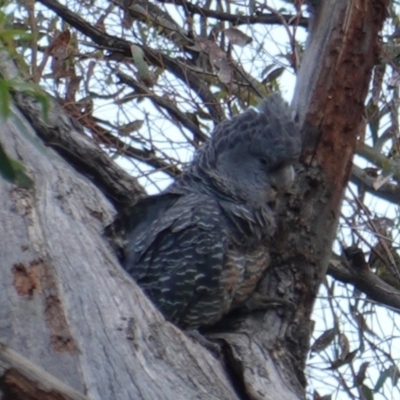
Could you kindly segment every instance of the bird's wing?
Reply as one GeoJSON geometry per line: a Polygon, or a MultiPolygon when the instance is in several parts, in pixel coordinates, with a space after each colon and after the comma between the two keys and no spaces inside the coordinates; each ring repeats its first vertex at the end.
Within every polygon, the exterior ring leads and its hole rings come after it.
{"type": "Polygon", "coordinates": [[[233,290],[219,287],[222,283],[235,285],[225,279],[221,283],[221,276],[228,245],[228,230],[217,201],[208,196],[192,194],[181,196],[178,200],[167,205],[160,203],[155,207],[153,203],[150,207],[160,208],[160,210],[153,209],[150,213],[145,207],[140,211],[146,216],[129,235],[129,248],[125,268],[158,306],[169,320],[183,326],[192,328],[214,322],[228,311],[233,295],[233,290]]]}
{"type": "Polygon", "coordinates": [[[180,194],[171,193],[167,192],[159,195],[144,197],[132,206],[125,207],[118,215],[112,223],[105,228],[104,233],[105,236],[113,247],[123,265],[127,257],[127,253],[126,248],[129,247],[128,238],[131,232],[135,231],[135,236],[139,235],[140,232],[144,232],[151,223],[155,219],[180,198],[180,194]]]}
{"type": "Polygon", "coordinates": [[[145,246],[146,239],[149,235],[147,231],[154,221],[160,221],[161,217],[181,198],[181,195],[167,192],[157,195],[145,197],[129,209],[124,211],[124,215],[118,218],[121,220],[120,224],[128,237],[128,254],[132,251],[130,244],[132,243],[131,237],[135,243],[135,248],[140,242],[140,246],[145,246]]]}

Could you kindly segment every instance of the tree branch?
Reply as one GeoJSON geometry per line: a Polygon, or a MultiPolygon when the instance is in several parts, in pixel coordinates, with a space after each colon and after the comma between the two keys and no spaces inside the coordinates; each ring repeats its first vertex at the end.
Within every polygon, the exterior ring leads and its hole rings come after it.
{"type": "Polygon", "coordinates": [[[351,259],[347,262],[341,256],[334,255],[334,257],[329,261],[328,274],[334,278],[344,283],[351,284],[359,290],[367,295],[369,299],[374,301],[381,305],[385,305],[392,308],[396,312],[400,313],[400,291],[385,282],[372,272],[367,265],[358,265],[351,259]]]}
{"type": "Polygon", "coordinates": [[[93,142],[83,131],[81,126],[73,123],[71,119],[67,118],[58,104],[51,102],[48,121],[44,120],[40,106],[31,96],[20,93],[14,97],[17,106],[34,128],[40,137],[47,145],[55,150],[81,173],[94,181],[99,188],[117,209],[136,202],[139,197],[145,194],[143,189],[134,178],[112,161],[109,156],[97,146],[93,142]]]}
{"type": "Polygon", "coordinates": [[[156,105],[166,110],[172,118],[176,119],[185,128],[189,130],[197,140],[204,142],[208,140],[208,137],[200,130],[198,126],[194,123],[182,112],[170,101],[166,99],[156,95],[152,92],[150,92],[146,86],[135,80],[123,73],[117,71],[116,75],[121,81],[123,83],[133,88],[137,92],[147,97],[156,105]]]}
{"type": "Polygon", "coordinates": [[[393,177],[398,181],[400,181],[400,167],[399,162],[394,160],[390,160],[387,156],[383,155],[380,151],[376,151],[374,148],[367,145],[363,143],[363,144],[359,143],[357,147],[357,155],[362,157],[381,168],[386,170],[390,170],[393,174],[393,177]]]}
{"type": "Polygon", "coordinates": [[[270,13],[268,14],[243,15],[237,14],[230,14],[218,11],[206,9],[184,0],[156,0],[161,3],[170,3],[176,5],[180,5],[186,8],[191,13],[200,15],[205,17],[214,18],[220,21],[225,21],[230,22],[234,25],[255,24],[282,25],[282,18],[286,21],[288,25],[295,25],[307,28],[309,22],[308,18],[302,17],[299,18],[295,15],[281,14],[279,17],[275,14],[270,13]]]}
{"type": "MultiPolygon", "coordinates": [[[[165,68],[187,85],[201,98],[215,122],[221,122],[224,118],[224,112],[218,101],[211,92],[206,82],[201,78],[199,74],[193,72],[182,62],[150,48],[150,47],[134,43],[142,49],[148,62],[158,67],[165,68]]],[[[109,58],[112,58],[114,54],[119,60],[122,56],[132,59],[131,48],[132,43],[108,34],[92,25],[60,3],[54,0],[40,0],[38,1],[53,11],[72,26],[91,39],[97,44],[106,48],[111,52],[109,58]]]]}
{"type": "Polygon", "coordinates": [[[4,399],[22,400],[26,399],[33,400],[89,400],[89,398],[81,394],[65,384],[41,368],[11,349],[3,343],[0,342],[0,388],[4,399]]]}
{"type": "Polygon", "coordinates": [[[128,12],[130,17],[144,23],[148,26],[153,26],[158,30],[156,31],[168,39],[173,41],[179,47],[184,46],[193,45],[193,40],[190,39],[188,35],[170,16],[170,15],[162,10],[156,5],[146,0],[135,0],[127,7],[122,0],[112,0],[110,1],[120,7],[124,12],[128,12]]]}
{"type": "Polygon", "coordinates": [[[400,188],[396,185],[387,183],[382,186],[377,190],[373,187],[376,180],[376,178],[370,176],[367,172],[353,164],[351,178],[351,182],[357,185],[361,190],[365,190],[374,195],[382,199],[396,204],[400,204],[400,188]]]}
{"type": "Polygon", "coordinates": [[[99,125],[94,117],[86,114],[82,114],[74,105],[69,104],[65,106],[69,115],[76,120],[80,121],[81,125],[92,132],[96,141],[105,144],[109,149],[114,148],[118,153],[142,162],[157,170],[161,171],[173,178],[177,177],[181,172],[177,166],[167,162],[163,159],[157,156],[152,149],[139,149],[129,145],[114,135],[108,130],[99,125]]]}
{"type": "MultiPolygon", "coordinates": [[[[145,193],[143,189],[134,178],[115,164],[83,131],[81,125],[76,123],[73,119],[67,117],[58,104],[49,97],[50,105],[49,113],[45,122],[40,104],[29,95],[20,92],[13,96],[16,105],[33,126],[40,137],[48,146],[53,148],[79,171],[94,181],[112,203],[118,208],[134,202],[145,193]]],[[[2,76],[9,80],[20,80],[19,71],[6,51],[0,51],[0,68],[2,76]]]]}

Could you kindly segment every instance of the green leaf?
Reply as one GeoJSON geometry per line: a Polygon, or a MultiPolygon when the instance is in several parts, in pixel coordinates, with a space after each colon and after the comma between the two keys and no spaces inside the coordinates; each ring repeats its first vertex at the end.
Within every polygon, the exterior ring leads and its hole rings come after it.
{"type": "Polygon", "coordinates": [[[0,174],[3,178],[9,182],[17,185],[22,188],[32,188],[34,184],[33,180],[27,175],[25,171],[25,167],[20,162],[9,157],[6,153],[2,145],[0,143],[0,174]]]}
{"type": "Polygon", "coordinates": [[[0,173],[3,177],[3,178],[9,182],[14,183],[15,181],[15,173],[11,160],[7,155],[3,147],[0,142],[0,173]]]}
{"type": "Polygon", "coordinates": [[[361,391],[363,395],[363,398],[367,400],[372,400],[374,399],[374,395],[372,390],[367,386],[363,384],[361,387],[361,391]]]}
{"type": "Polygon", "coordinates": [[[15,30],[7,29],[7,30],[0,32],[0,39],[17,39],[15,38],[24,39],[31,39],[32,35],[31,33],[22,31],[23,30],[15,30]]]}
{"type": "Polygon", "coordinates": [[[392,381],[393,386],[397,386],[400,375],[400,372],[397,365],[395,364],[390,367],[391,372],[390,376],[392,381]]]}
{"type": "Polygon", "coordinates": [[[15,178],[14,183],[18,186],[22,188],[26,188],[28,189],[33,187],[34,183],[32,179],[27,175],[25,171],[25,167],[23,164],[16,160],[10,159],[11,163],[13,167],[15,175],[15,178]]]}
{"type": "Polygon", "coordinates": [[[0,116],[6,117],[9,115],[10,109],[10,99],[9,86],[8,82],[3,79],[0,79],[0,116]]]}
{"type": "Polygon", "coordinates": [[[385,382],[388,378],[392,378],[392,383],[396,384],[399,377],[399,371],[395,365],[393,365],[388,368],[381,372],[381,373],[375,385],[374,390],[375,393],[379,392],[382,388],[385,382]]]}
{"type": "Polygon", "coordinates": [[[8,117],[10,113],[10,106],[11,96],[10,92],[14,91],[17,92],[23,92],[31,96],[37,100],[41,105],[44,119],[47,119],[50,107],[50,102],[47,94],[42,91],[39,85],[35,84],[36,83],[23,82],[15,80],[5,80],[0,78],[0,116],[8,117]]]}
{"type": "Polygon", "coordinates": [[[144,53],[142,49],[138,46],[134,45],[131,45],[131,50],[132,58],[137,68],[137,71],[139,76],[143,81],[147,82],[151,82],[152,80],[151,72],[150,71],[147,63],[145,60],[144,53]]]}

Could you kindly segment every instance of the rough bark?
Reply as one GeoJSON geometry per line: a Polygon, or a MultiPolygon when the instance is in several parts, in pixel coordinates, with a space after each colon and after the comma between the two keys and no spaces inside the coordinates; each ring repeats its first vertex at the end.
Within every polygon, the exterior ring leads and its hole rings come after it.
{"type": "MultiPolygon", "coordinates": [[[[124,272],[101,233],[114,216],[113,208],[95,184],[104,191],[103,176],[91,173],[92,179],[85,178],[38,139],[32,126],[43,134],[49,128],[74,142],[79,136],[71,124],[65,123],[57,107],[52,107],[48,122],[34,123],[41,118],[27,100],[20,110],[13,106],[10,119],[1,123],[0,139],[9,156],[19,159],[27,168],[35,183],[34,189],[20,189],[0,179],[1,206],[0,225],[3,239],[0,243],[1,277],[3,289],[0,293],[0,336],[7,345],[69,386],[93,399],[304,399],[304,370],[310,335],[310,314],[320,282],[325,273],[339,213],[340,200],[351,170],[351,160],[362,124],[363,107],[372,68],[377,56],[377,38],[384,19],[387,1],[323,1],[314,20],[313,30],[300,72],[293,106],[304,132],[305,144],[295,189],[283,208],[281,226],[274,245],[273,265],[260,288],[261,293],[278,301],[270,310],[229,316],[208,335],[222,342],[223,353],[221,361],[162,318],[131,279],[124,272]]],[[[73,163],[82,172],[82,165],[78,157],[73,163]]],[[[109,200],[115,197],[106,191],[109,200]]]]}
{"type": "Polygon", "coordinates": [[[279,387],[279,399],[303,398],[305,360],[308,351],[311,331],[310,320],[313,305],[321,280],[325,275],[338,220],[343,192],[349,179],[358,135],[364,130],[363,119],[364,105],[373,66],[378,59],[379,51],[378,38],[386,13],[387,1],[354,1],[340,0],[335,2],[323,1],[314,19],[312,32],[298,77],[295,97],[292,105],[300,124],[304,139],[303,152],[294,192],[282,209],[282,219],[281,228],[274,244],[272,267],[261,286],[260,291],[270,297],[293,302],[294,308],[284,307],[247,318],[233,327],[229,334],[217,336],[226,340],[232,348],[235,360],[242,366],[241,370],[246,391],[252,399],[274,398],[279,387]]]}
{"type": "MultiPolygon", "coordinates": [[[[25,165],[35,184],[33,189],[20,189],[0,178],[2,202],[0,224],[3,239],[0,244],[1,273],[0,280],[3,288],[0,292],[0,337],[9,347],[71,387],[92,399],[237,399],[236,395],[222,366],[208,351],[163,319],[119,265],[115,256],[102,235],[103,228],[111,221],[114,214],[113,208],[94,184],[78,173],[52,150],[45,147],[21,112],[13,106],[8,121],[3,120],[0,139],[9,156],[19,160],[25,165]]],[[[65,125],[57,107],[53,107],[48,118],[61,135],[70,135],[70,125],[65,125]]],[[[9,373],[13,369],[5,367],[3,374],[9,373]]],[[[0,388],[6,394],[9,386],[0,388]]]]}
{"type": "Polygon", "coordinates": [[[83,396],[60,381],[55,378],[51,375],[6,346],[0,343],[0,388],[3,400],[27,400],[27,394],[29,394],[29,400],[90,400],[85,396],[83,396]]]}

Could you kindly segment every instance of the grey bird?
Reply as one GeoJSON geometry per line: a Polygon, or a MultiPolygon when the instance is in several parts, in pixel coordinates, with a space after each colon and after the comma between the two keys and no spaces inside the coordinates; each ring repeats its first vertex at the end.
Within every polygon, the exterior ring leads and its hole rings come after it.
{"type": "Polygon", "coordinates": [[[221,123],[216,127],[210,139],[198,152],[183,175],[163,193],[145,198],[136,205],[126,222],[127,243],[124,267],[161,311],[168,320],[185,329],[193,329],[214,324],[229,312],[244,303],[252,294],[270,262],[269,252],[270,240],[275,232],[276,225],[275,204],[279,196],[291,188],[294,177],[293,162],[297,159],[300,151],[300,134],[286,104],[278,94],[273,94],[261,102],[257,109],[252,108],[221,123]]]}

